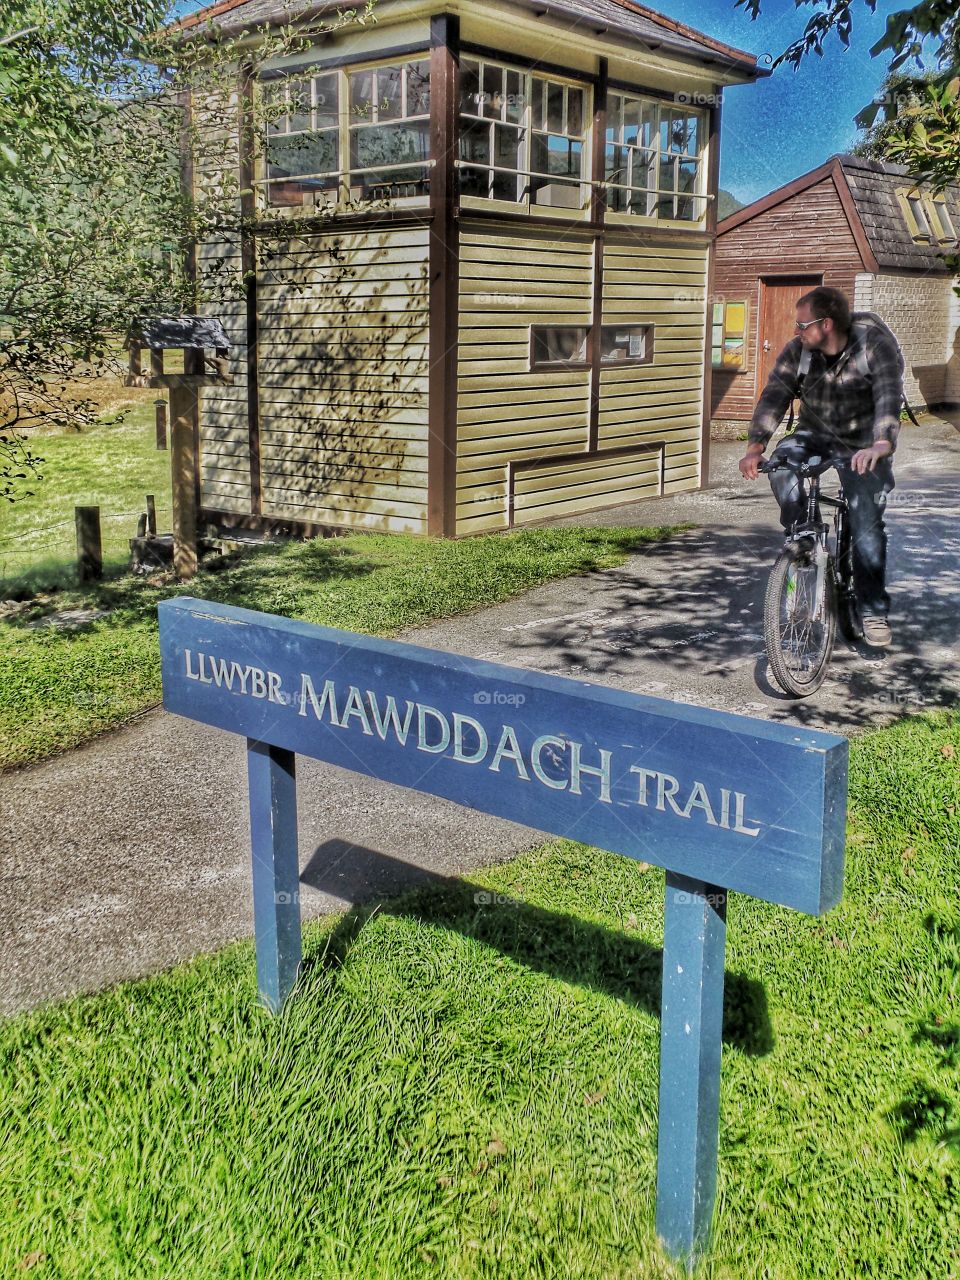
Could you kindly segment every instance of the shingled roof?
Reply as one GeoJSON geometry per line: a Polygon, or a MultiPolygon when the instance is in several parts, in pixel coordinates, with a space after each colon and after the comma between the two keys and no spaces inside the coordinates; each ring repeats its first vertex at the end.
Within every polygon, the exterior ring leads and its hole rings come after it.
{"type": "MultiPolygon", "coordinates": [[[[758,67],[755,55],[728,45],[631,0],[507,0],[540,15],[549,14],[569,23],[572,35],[578,28],[588,33],[615,36],[641,46],[695,60],[745,79],[768,75],[769,71],[758,67]]],[[[181,20],[177,25],[184,31],[200,26],[222,35],[233,35],[257,27],[311,20],[342,8],[342,0],[320,0],[314,4],[306,0],[221,0],[181,20]]]]}
{"type": "MultiPolygon", "coordinates": [[[[857,213],[878,264],[882,268],[910,270],[921,269],[939,271],[945,270],[941,254],[946,247],[920,243],[913,240],[896,193],[906,187],[913,189],[914,183],[905,167],[850,155],[836,157],[853,198],[857,213]]],[[[955,230],[960,232],[960,189],[950,186],[944,193],[948,214],[955,230]]],[[[920,186],[919,191],[930,191],[928,187],[920,186]]]]}

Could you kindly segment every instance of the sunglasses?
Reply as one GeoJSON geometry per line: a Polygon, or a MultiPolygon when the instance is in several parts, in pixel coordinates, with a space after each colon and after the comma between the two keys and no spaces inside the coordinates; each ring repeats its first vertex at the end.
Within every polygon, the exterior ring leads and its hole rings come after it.
{"type": "Polygon", "coordinates": [[[813,325],[822,323],[822,318],[816,318],[806,322],[795,321],[795,328],[800,331],[804,331],[813,325]]]}

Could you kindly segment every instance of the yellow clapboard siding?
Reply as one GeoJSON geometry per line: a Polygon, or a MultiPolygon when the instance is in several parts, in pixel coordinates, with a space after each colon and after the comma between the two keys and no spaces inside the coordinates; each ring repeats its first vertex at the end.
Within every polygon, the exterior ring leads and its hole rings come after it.
{"type": "Polygon", "coordinates": [[[589,300],[592,296],[592,283],[588,278],[576,279],[558,269],[549,274],[541,270],[536,277],[527,277],[522,280],[512,280],[498,272],[495,285],[490,274],[470,288],[460,288],[460,307],[465,310],[488,309],[491,305],[498,306],[501,300],[524,299],[527,306],[533,306],[543,297],[576,297],[589,300]]]}
{"type": "Polygon", "coordinates": [[[476,519],[461,518],[458,511],[456,533],[458,537],[474,536],[490,532],[496,532],[508,527],[506,513],[491,515],[476,519]]]}
{"type": "Polygon", "coordinates": [[[367,422],[352,419],[348,422],[322,421],[318,428],[315,420],[311,420],[312,430],[292,425],[288,419],[270,419],[262,424],[261,435],[262,447],[273,442],[279,447],[297,444],[307,448],[321,440],[332,442],[340,439],[366,443],[371,448],[396,442],[403,443],[406,448],[426,451],[427,433],[423,422],[404,422],[395,420],[380,422],[367,422]]]}
{"type": "Polygon", "coordinates": [[[567,446],[585,448],[587,441],[587,432],[585,426],[552,431],[532,431],[524,435],[511,438],[502,436],[460,440],[458,451],[465,459],[478,456],[486,467],[499,460],[514,460],[537,455],[548,455],[567,446]]]}
{"type": "Polygon", "coordinates": [[[324,524],[338,527],[400,533],[426,533],[426,508],[405,511],[388,509],[379,510],[369,505],[361,509],[355,510],[339,504],[329,507],[270,498],[265,493],[263,501],[263,515],[267,517],[292,519],[309,523],[324,524]]]}
{"type": "Polygon", "coordinates": [[[485,380],[490,387],[499,385],[509,377],[513,385],[517,385],[521,378],[529,385],[540,378],[531,372],[528,359],[518,357],[511,359],[481,359],[465,360],[459,363],[458,370],[460,379],[473,379],[479,382],[485,380]]]}
{"type": "Polygon", "coordinates": [[[335,492],[319,484],[315,484],[313,495],[302,488],[292,489],[287,487],[286,477],[279,478],[279,483],[272,477],[266,477],[263,489],[264,504],[291,506],[295,505],[356,513],[367,512],[382,515],[395,515],[418,518],[426,511],[426,492],[417,490],[412,499],[393,498],[383,490],[367,494],[354,491],[346,494],[335,492]]]}
{"type": "Polygon", "coordinates": [[[696,473],[689,477],[677,480],[669,480],[664,483],[663,490],[665,495],[673,493],[684,492],[691,492],[696,491],[699,487],[698,477],[696,473]]]}
{"type": "Polygon", "coordinates": [[[514,509],[514,522],[518,524],[560,518],[640,501],[647,498],[656,497],[660,494],[659,478],[644,479],[640,477],[635,484],[625,486],[619,490],[586,493],[565,497],[533,506],[514,509]]]}
{"type": "Polygon", "coordinates": [[[581,374],[578,381],[565,381],[550,379],[547,384],[536,380],[536,374],[526,374],[526,383],[520,378],[504,378],[491,381],[474,390],[461,379],[457,383],[457,403],[459,408],[482,408],[487,404],[533,404],[548,399],[559,402],[568,396],[574,399],[579,399],[589,394],[590,385],[581,374]]]}
{"type": "Polygon", "coordinates": [[[266,373],[260,380],[261,395],[267,391],[287,394],[274,396],[275,399],[293,398],[302,390],[317,392],[328,391],[334,395],[343,390],[352,390],[359,395],[377,395],[387,391],[426,394],[427,379],[419,373],[405,374],[398,370],[388,371],[372,370],[358,375],[348,371],[337,373],[324,373],[322,380],[308,372],[285,375],[266,373]]]}
{"type": "MultiPolygon", "coordinates": [[[[330,245],[336,245],[344,260],[350,260],[355,255],[391,253],[395,250],[413,247],[428,248],[430,230],[426,227],[384,228],[369,227],[354,232],[342,226],[338,229],[307,236],[297,234],[294,228],[289,234],[274,237],[274,244],[287,246],[281,251],[275,250],[281,258],[300,258],[313,261],[328,254],[330,245]]],[[[269,247],[270,241],[264,240],[265,247],[269,247]]]]}
{"type": "Polygon", "coordinates": [[[541,431],[562,426],[586,426],[588,411],[585,400],[579,412],[571,412],[571,402],[542,401],[523,406],[514,403],[507,406],[486,406],[482,408],[469,408],[457,414],[457,419],[463,439],[469,439],[477,428],[486,428],[485,435],[507,435],[515,431],[525,431],[538,424],[541,431]],[[529,412],[524,412],[524,407],[529,408],[529,412]]]}
{"type": "Polygon", "coordinates": [[[704,261],[707,253],[707,247],[703,245],[686,247],[675,243],[659,245],[644,245],[629,241],[619,242],[610,236],[605,247],[605,260],[623,259],[627,264],[645,259],[655,262],[662,262],[671,258],[688,261],[704,261]]]}
{"type": "Polygon", "coordinates": [[[391,338],[380,342],[367,331],[366,336],[356,339],[343,336],[338,330],[325,334],[318,333],[316,337],[304,339],[299,333],[292,333],[285,339],[275,335],[261,345],[260,364],[261,369],[269,361],[317,360],[333,365],[342,360],[386,359],[407,362],[414,360],[426,360],[429,356],[429,344],[421,334],[408,340],[391,338]]]}
{"type": "Polygon", "coordinates": [[[274,493],[282,489],[286,500],[309,502],[321,500],[328,504],[376,503],[387,506],[426,504],[426,485],[399,485],[386,480],[368,479],[347,474],[341,476],[324,474],[314,477],[304,473],[277,472],[264,470],[262,474],[264,489],[274,493]]]}
{"type": "Polygon", "coordinates": [[[461,258],[468,257],[471,250],[493,246],[499,251],[505,249],[517,252],[529,252],[543,254],[546,248],[548,256],[567,254],[577,254],[588,257],[592,252],[592,237],[578,237],[574,228],[558,222],[557,231],[522,227],[517,227],[516,231],[491,231],[470,223],[468,219],[462,219],[460,240],[461,258]],[[561,230],[565,233],[561,239],[558,234],[561,230]]]}
{"type": "Polygon", "coordinates": [[[606,458],[601,454],[589,458],[577,453],[566,454],[561,458],[550,458],[534,468],[517,469],[514,479],[514,495],[534,494],[546,489],[557,490],[571,486],[615,482],[640,470],[659,474],[661,466],[659,445],[651,441],[650,449],[643,451],[638,449],[636,453],[615,455],[606,458]]]}
{"type": "Polygon", "coordinates": [[[506,483],[507,465],[505,461],[493,466],[486,467],[479,465],[470,466],[466,459],[458,457],[456,484],[457,489],[504,487],[506,483]]]}
{"type": "Polygon", "coordinates": [[[682,404],[671,397],[667,403],[652,401],[633,404],[627,409],[611,409],[601,403],[599,422],[600,428],[623,423],[641,423],[666,418],[679,418],[699,421],[702,407],[701,398],[692,394],[687,397],[687,404],[682,404]]]}
{"type": "Polygon", "coordinates": [[[614,426],[599,431],[599,442],[603,448],[616,448],[647,440],[684,441],[691,445],[699,443],[701,429],[698,421],[669,420],[659,419],[632,427],[614,426]]]}
{"type": "MultiPolygon", "coordinates": [[[[355,310],[344,314],[331,316],[316,310],[308,310],[304,315],[298,316],[296,332],[304,335],[302,340],[307,343],[316,341],[323,336],[337,335],[350,342],[356,334],[361,340],[366,340],[372,328],[379,334],[384,331],[384,311],[355,310]]],[[[423,341],[428,330],[427,302],[417,310],[389,313],[388,331],[396,336],[393,340],[405,343],[418,333],[423,341]]],[[[292,331],[285,325],[284,312],[268,322],[261,316],[259,342],[280,342],[292,331]]]]}
{"type": "Polygon", "coordinates": [[[676,353],[655,352],[655,359],[651,364],[623,365],[612,364],[603,365],[601,371],[601,393],[608,388],[622,388],[626,391],[631,386],[675,376],[690,376],[692,370],[702,374],[702,361],[697,353],[687,351],[676,353]]]}
{"type": "MultiPolygon", "coordinates": [[[[706,276],[705,270],[675,270],[660,264],[628,269],[616,267],[605,260],[603,277],[605,285],[633,285],[637,280],[638,276],[651,283],[668,286],[682,292],[703,294],[706,276]]],[[[699,302],[703,305],[704,299],[701,295],[699,302]]]]}
{"type": "Polygon", "coordinates": [[[370,459],[379,459],[377,466],[401,466],[415,471],[426,470],[427,445],[425,440],[409,441],[357,436],[352,433],[326,436],[319,435],[312,439],[301,437],[283,440],[272,434],[261,442],[261,456],[286,461],[314,462],[321,456],[338,462],[360,455],[370,459]]]}
{"type": "Polygon", "coordinates": [[[523,293],[530,282],[561,283],[573,283],[586,290],[592,289],[592,270],[587,266],[568,267],[562,263],[554,265],[549,262],[519,261],[516,254],[511,254],[507,262],[460,260],[460,296],[476,293],[502,292],[506,294],[523,293]],[[492,280],[496,280],[496,288],[492,288],[492,280]]]}
{"type": "Polygon", "coordinates": [[[501,515],[506,519],[507,505],[507,495],[505,489],[497,495],[489,495],[459,499],[456,507],[457,519],[470,518],[474,519],[486,516],[501,515]]]}
{"type": "Polygon", "coordinates": [[[660,282],[652,280],[646,273],[639,273],[634,280],[623,282],[613,282],[605,278],[603,284],[603,303],[636,299],[666,300],[681,310],[694,314],[703,314],[705,302],[703,298],[696,298],[690,288],[682,288],[671,282],[660,282]]]}
{"type": "MultiPolygon", "coordinates": [[[[458,391],[474,391],[487,385],[500,388],[529,388],[532,384],[531,373],[506,373],[497,368],[484,371],[477,361],[470,369],[462,371],[458,379],[458,391]]],[[[557,398],[562,399],[574,386],[586,393],[589,387],[589,374],[588,370],[541,371],[535,375],[537,385],[554,387],[557,391],[557,398]]]]}
{"type": "Polygon", "coordinates": [[[599,421],[600,425],[649,421],[652,416],[671,416],[699,414],[702,410],[702,398],[697,388],[685,391],[679,390],[667,396],[658,391],[646,396],[637,395],[624,402],[608,398],[601,402],[599,421]]]}
{"type": "Polygon", "coordinates": [[[463,328],[490,328],[494,313],[496,317],[496,327],[502,324],[512,326],[551,323],[550,317],[555,315],[561,317],[556,323],[588,325],[590,313],[590,298],[587,292],[565,295],[556,291],[549,294],[528,292],[520,305],[501,308],[495,311],[487,304],[475,304],[469,300],[461,300],[460,323],[463,328]],[[569,316],[582,316],[578,321],[570,320],[569,316]]]}
{"type": "Polygon", "coordinates": [[[426,488],[426,472],[394,467],[389,459],[385,465],[378,465],[375,460],[362,457],[340,459],[323,457],[305,461],[301,459],[288,460],[272,455],[262,460],[262,474],[275,482],[284,477],[293,490],[302,487],[301,481],[309,488],[320,484],[334,491],[343,491],[345,485],[349,488],[356,485],[389,493],[393,496],[423,496],[426,488]]]}

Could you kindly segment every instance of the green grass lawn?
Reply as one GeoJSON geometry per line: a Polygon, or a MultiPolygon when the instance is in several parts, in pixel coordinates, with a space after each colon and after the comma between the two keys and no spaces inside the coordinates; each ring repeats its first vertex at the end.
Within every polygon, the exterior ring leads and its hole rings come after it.
{"type": "Polygon", "coordinates": [[[100,506],[104,561],[109,572],[129,563],[129,539],[135,535],[139,513],[146,511],[145,496],[151,492],[156,498],[159,528],[170,531],[170,453],[156,450],[153,402],[135,404],[120,422],[104,422],[91,431],[36,437],[30,447],[44,459],[42,480],[33,484],[33,495],[12,503],[0,502],[0,595],[19,588],[24,581],[31,585],[60,584],[74,581],[76,557],[75,507],[82,504],[100,506]]]}
{"type": "Polygon", "coordinates": [[[110,578],[92,588],[64,590],[34,600],[0,623],[0,768],[30,762],[75,745],[157,703],[161,697],[156,607],[160,599],[186,594],[369,634],[390,635],[402,628],[496,602],[548,579],[616,566],[630,552],[663,535],[660,529],[543,528],[450,543],[398,535],[358,535],[259,548],[224,565],[201,572],[189,586],[178,586],[168,574],[143,579],[129,575],[110,578]],[[94,609],[103,615],[70,631],[37,624],[52,612],[80,608],[94,609]]]}
{"type": "Polygon", "coordinates": [[[128,411],[124,423],[105,422],[87,433],[42,437],[35,449],[46,459],[34,497],[0,505],[0,769],[32,762],[74,746],[158,703],[161,697],[156,618],[157,602],[172,595],[187,594],[370,634],[389,635],[409,626],[497,602],[548,579],[617,566],[630,552],[668,531],[660,529],[539,529],[449,543],[406,536],[359,535],[258,548],[210,565],[188,586],[179,586],[168,573],[145,578],[128,574],[129,544],[148,491],[156,496],[159,529],[169,530],[169,454],[156,451],[153,402],[141,402],[128,411]],[[76,585],[74,506],[101,505],[106,573],[102,582],[82,589],[76,585]],[[44,622],[70,611],[88,611],[89,620],[63,628],[44,622]]]}
{"type": "MultiPolygon", "coordinates": [[[[307,926],[303,981],[282,1016],[273,1019],[257,1006],[252,945],[244,944],[149,979],[0,1024],[0,1274],[156,1280],[371,1280],[418,1277],[644,1280],[672,1275],[654,1240],[659,975],[663,888],[661,872],[584,847],[557,841],[471,881],[442,881],[403,899],[307,926]],[[502,897],[477,902],[479,885],[502,897]]],[[[821,920],[737,896],[730,908],[718,1212],[714,1249],[701,1271],[709,1280],[946,1280],[960,1276],[960,827],[960,717],[908,720],[851,743],[851,797],[845,900],[821,920]]]]}

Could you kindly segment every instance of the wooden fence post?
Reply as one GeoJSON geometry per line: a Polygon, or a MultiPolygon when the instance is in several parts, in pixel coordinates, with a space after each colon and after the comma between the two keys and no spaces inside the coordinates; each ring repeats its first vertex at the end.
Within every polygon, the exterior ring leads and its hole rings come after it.
{"type": "Polygon", "coordinates": [[[197,464],[195,435],[199,412],[199,394],[196,387],[175,383],[170,388],[171,418],[171,454],[174,554],[174,570],[179,579],[189,579],[195,576],[198,567],[197,530],[196,475],[197,464]]]}
{"type": "Polygon", "coordinates": [[[80,582],[85,583],[102,578],[103,564],[99,506],[77,506],[75,510],[78,573],[80,582]]]}

